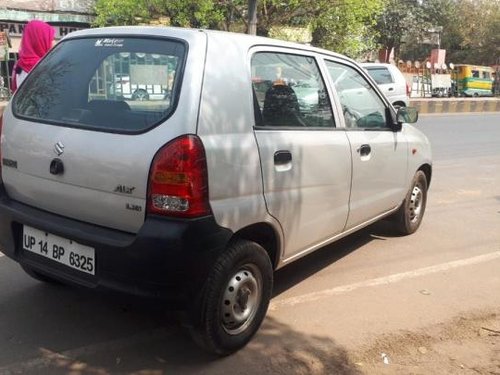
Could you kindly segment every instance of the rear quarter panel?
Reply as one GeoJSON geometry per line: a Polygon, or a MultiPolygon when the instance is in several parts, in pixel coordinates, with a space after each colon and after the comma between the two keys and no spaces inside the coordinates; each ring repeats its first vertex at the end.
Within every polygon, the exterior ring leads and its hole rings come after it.
{"type": "Polygon", "coordinates": [[[253,102],[248,50],[250,46],[241,35],[233,36],[227,34],[209,33],[205,71],[200,108],[200,116],[198,126],[198,134],[202,140],[207,153],[210,203],[217,222],[221,225],[235,231],[257,222],[270,222],[276,229],[279,225],[267,212],[263,195],[262,178],[257,144],[253,131],[254,122],[253,102]]]}

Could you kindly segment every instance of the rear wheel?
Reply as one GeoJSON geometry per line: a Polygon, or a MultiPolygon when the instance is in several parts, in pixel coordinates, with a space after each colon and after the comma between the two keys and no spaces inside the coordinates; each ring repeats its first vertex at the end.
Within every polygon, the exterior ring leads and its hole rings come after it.
{"type": "Polygon", "coordinates": [[[144,101],[149,100],[149,95],[147,91],[143,89],[138,89],[133,93],[132,98],[134,100],[140,101],[144,101]]]}
{"type": "Polygon", "coordinates": [[[426,206],[427,196],[427,178],[423,171],[417,171],[414,177],[410,188],[401,206],[394,217],[399,232],[404,235],[408,235],[414,233],[420,225],[422,221],[426,206]]]}
{"type": "Polygon", "coordinates": [[[264,249],[253,241],[239,240],[233,243],[217,260],[191,312],[191,332],[196,342],[209,352],[219,355],[227,355],[238,350],[247,344],[259,328],[265,316],[271,296],[273,280],[273,269],[268,255],[264,249]]]}

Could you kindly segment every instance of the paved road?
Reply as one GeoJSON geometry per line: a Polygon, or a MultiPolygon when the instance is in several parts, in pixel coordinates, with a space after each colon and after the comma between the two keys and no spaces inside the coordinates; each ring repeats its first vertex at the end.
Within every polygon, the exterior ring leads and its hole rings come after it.
{"type": "Polygon", "coordinates": [[[216,360],[199,351],[160,304],[139,300],[98,295],[61,286],[48,286],[32,280],[7,258],[0,256],[0,374],[129,374],[154,375],[178,373],[189,374],[251,374],[334,373],[355,374],[364,369],[355,359],[377,360],[383,350],[390,355],[398,350],[401,335],[413,337],[418,347],[428,327],[447,323],[458,316],[500,313],[500,175],[500,114],[422,116],[419,126],[433,142],[435,158],[434,173],[425,220],[419,231],[410,237],[396,237],[387,223],[379,223],[293,264],[277,273],[275,293],[267,319],[260,332],[247,348],[228,358],[216,360]]]}

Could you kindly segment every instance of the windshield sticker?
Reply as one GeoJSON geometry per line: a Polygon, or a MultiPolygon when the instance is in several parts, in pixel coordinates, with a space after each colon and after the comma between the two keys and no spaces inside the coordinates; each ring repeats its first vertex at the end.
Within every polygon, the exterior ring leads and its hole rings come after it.
{"type": "Polygon", "coordinates": [[[124,39],[104,38],[106,39],[98,39],[95,43],[95,47],[123,47],[124,45],[124,39]]]}

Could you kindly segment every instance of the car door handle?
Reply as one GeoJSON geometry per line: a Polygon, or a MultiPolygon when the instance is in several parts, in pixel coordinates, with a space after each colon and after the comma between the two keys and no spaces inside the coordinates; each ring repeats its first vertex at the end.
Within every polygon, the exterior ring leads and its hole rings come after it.
{"type": "Polygon", "coordinates": [[[281,165],[289,163],[292,161],[292,155],[290,151],[286,150],[279,150],[274,153],[274,161],[275,165],[281,165]]]}
{"type": "Polygon", "coordinates": [[[357,150],[357,151],[360,155],[361,156],[366,156],[370,154],[371,152],[371,146],[367,144],[362,144],[357,150]]]}
{"type": "Polygon", "coordinates": [[[390,87],[389,89],[388,87],[388,91],[394,91],[394,87],[390,87]]]}

